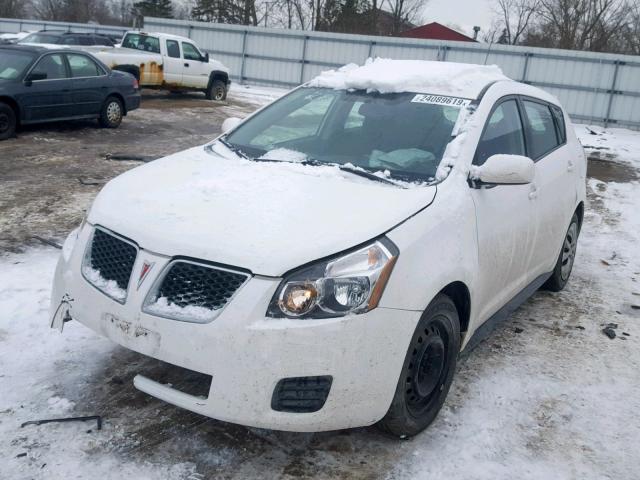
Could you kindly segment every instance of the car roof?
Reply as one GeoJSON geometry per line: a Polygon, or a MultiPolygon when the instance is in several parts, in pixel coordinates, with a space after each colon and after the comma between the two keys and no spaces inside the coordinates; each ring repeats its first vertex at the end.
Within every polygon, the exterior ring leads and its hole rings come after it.
{"type": "Polygon", "coordinates": [[[91,56],[88,52],[75,48],[72,46],[65,46],[49,44],[15,44],[1,45],[0,43],[0,50],[5,50],[20,51],[38,54],[48,53],[52,52],[57,53],[73,53],[87,55],[91,56]]]}
{"type": "Polygon", "coordinates": [[[91,32],[75,32],[63,30],[42,30],[37,32],[32,32],[39,34],[50,34],[56,36],[72,35],[83,36],[90,36],[94,35],[105,36],[102,34],[91,32]]]}

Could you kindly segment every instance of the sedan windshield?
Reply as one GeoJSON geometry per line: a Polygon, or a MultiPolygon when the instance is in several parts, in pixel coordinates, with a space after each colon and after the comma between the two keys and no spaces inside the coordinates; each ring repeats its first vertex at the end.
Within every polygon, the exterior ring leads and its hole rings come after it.
{"type": "Polygon", "coordinates": [[[33,59],[33,55],[25,52],[12,51],[4,50],[0,50],[0,80],[13,80],[20,77],[33,59]]]}
{"type": "Polygon", "coordinates": [[[47,44],[58,44],[60,41],[60,36],[56,35],[41,33],[34,33],[27,36],[17,43],[26,43],[47,44]]]}
{"type": "Polygon", "coordinates": [[[351,166],[372,172],[386,171],[389,176],[411,181],[432,181],[447,145],[451,140],[453,128],[462,107],[470,102],[466,99],[411,93],[384,94],[317,88],[299,88],[246,121],[222,140],[227,146],[251,158],[278,161],[306,161],[311,164],[319,163],[351,166]]]}

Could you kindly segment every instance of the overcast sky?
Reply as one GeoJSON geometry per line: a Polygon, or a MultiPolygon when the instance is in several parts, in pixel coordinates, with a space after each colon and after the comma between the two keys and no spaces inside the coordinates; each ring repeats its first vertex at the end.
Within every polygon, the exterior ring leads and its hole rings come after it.
{"type": "Polygon", "coordinates": [[[428,0],[423,16],[426,24],[435,21],[450,26],[457,25],[463,33],[471,36],[473,32],[473,26],[478,25],[482,29],[480,35],[484,32],[489,29],[493,17],[492,10],[493,0],[428,0]]]}

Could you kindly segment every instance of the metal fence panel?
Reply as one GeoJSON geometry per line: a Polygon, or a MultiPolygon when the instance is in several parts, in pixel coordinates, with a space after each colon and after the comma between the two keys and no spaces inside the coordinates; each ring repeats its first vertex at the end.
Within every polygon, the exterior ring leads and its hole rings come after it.
{"type": "MultiPolygon", "coordinates": [[[[146,17],[144,29],[189,37],[231,69],[231,76],[236,82],[287,87],[293,87],[310,79],[325,70],[353,62],[361,64],[369,57],[450,61],[479,64],[496,64],[511,78],[538,86],[557,96],[573,118],[580,121],[640,129],[640,57],[599,53],[472,43],[342,34],[288,30],[163,19],[146,17]]],[[[72,31],[105,33],[120,35],[126,30],[120,27],[8,19],[0,19],[0,32],[15,32],[28,30],[63,29],[72,31]]]]}

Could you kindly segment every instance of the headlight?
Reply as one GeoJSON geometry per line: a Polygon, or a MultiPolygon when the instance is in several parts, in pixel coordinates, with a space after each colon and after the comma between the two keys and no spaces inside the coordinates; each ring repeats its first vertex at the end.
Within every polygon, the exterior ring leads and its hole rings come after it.
{"type": "Polygon", "coordinates": [[[272,317],[307,318],[326,318],[343,316],[350,313],[361,313],[369,311],[377,306],[398,256],[398,248],[388,239],[384,237],[366,246],[336,258],[322,261],[294,272],[284,278],[271,301],[266,315],[272,317]]]}

